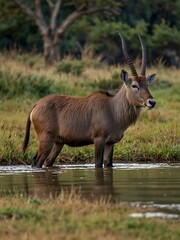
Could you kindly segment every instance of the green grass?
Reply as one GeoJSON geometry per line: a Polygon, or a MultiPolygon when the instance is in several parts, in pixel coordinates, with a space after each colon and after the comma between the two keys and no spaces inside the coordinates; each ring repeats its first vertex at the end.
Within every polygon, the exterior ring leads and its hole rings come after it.
{"type": "MultiPolygon", "coordinates": [[[[28,197],[20,195],[14,196],[5,196],[0,198],[0,239],[15,239],[19,240],[28,239],[49,239],[82,240],[86,239],[121,240],[128,239],[149,240],[153,239],[164,240],[175,240],[180,239],[179,219],[134,219],[129,216],[130,213],[136,212],[155,211],[152,209],[136,208],[120,204],[112,204],[108,201],[104,199],[97,201],[90,202],[81,198],[80,193],[76,193],[72,193],[66,194],[62,192],[59,197],[54,199],[50,196],[49,198],[43,200],[36,197],[28,197]]],[[[61,73],[57,72],[57,66],[47,69],[42,65],[42,59],[36,56],[30,58],[27,56],[8,56],[2,55],[0,59],[1,64],[0,77],[0,164],[31,164],[31,160],[37,150],[38,142],[33,126],[31,129],[31,135],[29,147],[24,158],[22,154],[22,146],[25,130],[26,120],[29,112],[34,103],[43,96],[50,93],[58,93],[74,95],[86,95],[99,89],[107,89],[116,88],[121,83],[118,74],[121,68],[129,69],[125,66],[117,68],[99,64],[97,68],[97,63],[93,64],[93,60],[87,61],[83,66],[83,71],[81,75],[69,73],[61,73]]],[[[157,72],[157,78],[150,88],[152,94],[157,101],[157,107],[152,111],[143,110],[141,115],[136,124],[128,129],[122,141],[115,145],[114,157],[117,162],[138,161],[165,162],[180,161],[180,116],[179,112],[180,100],[180,70],[174,69],[167,69],[160,65],[159,66],[148,69],[149,73],[157,72]]],[[[66,146],[58,158],[59,162],[73,163],[79,161],[90,162],[94,162],[93,146],[82,147],[78,148],[71,148],[66,146]]],[[[82,64],[87,59],[83,59],[82,64]]]]}
{"type": "MultiPolygon", "coordinates": [[[[1,54],[0,58],[1,62],[0,77],[0,92],[1,96],[0,101],[0,163],[3,164],[31,163],[31,160],[37,150],[38,142],[33,127],[31,130],[31,137],[29,147],[24,158],[22,154],[22,145],[25,131],[26,119],[31,108],[38,99],[50,93],[58,93],[72,95],[87,95],[99,89],[109,89],[116,88],[121,82],[118,72],[123,68],[129,69],[127,66],[115,67],[109,67],[102,64],[97,67],[94,64],[88,65],[86,59],[82,60],[80,64],[84,69],[80,76],[71,72],[58,74],[56,65],[46,70],[37,57],[31,56],[33,65],[29,64],[30,59],[17,56],[10,57],[1,54]]],[[[179,112],[180,100],[180,70],[174,69],[167,69],[160,65],[159,66],[148,69],[148,73],[157,72],[157,77],[150,88],[151,93],[157,101],[157,106],[154,110],[150,111],[143,109],[142,113],[135,126],[131,126],[126,132],[123,140],[115,145],[114,155],[115,161],[150,161],[154,162],[165,161],[180,161],[180,116],[179,112]]],[[[93,146],[75,148],[71,148],[66,146],[58,158],[58,162],[71,162],[86,161],[94,162],[93,157],[93,146]]]]}
{"type": "Polygon", "coordinates": [[[128,206],[125,204],[112,204],[108,201],[104,199],[97,201],[90,202],[81,198],[81,194],[73,192],[66,194],[63,191],[58,198],[53,199],[50,197],[45,200],[42,200],[35,197],[34,198],[30,198],[23,196],[6,196],[1,198],[0,211],[0,239],[44,239],[67,239],[65,240],[103,239],[107,240],[112,239],[123,239],[137,239],[141,240],[148,239],[176,240],[180,238],[179,219],[148,219],[144,218],[140,219],[131,218],[129,215],[134,212],[146,212],[153,209],[141,209],[128,206]]]}

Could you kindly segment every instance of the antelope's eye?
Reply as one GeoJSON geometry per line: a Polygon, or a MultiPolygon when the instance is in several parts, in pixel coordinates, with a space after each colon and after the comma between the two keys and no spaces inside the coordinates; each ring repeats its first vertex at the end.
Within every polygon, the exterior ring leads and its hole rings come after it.
{"type": "Polygon", "coordinates": [[[133,84],[132,87],[133,88],[139,90],[139,87],[137,85],[133,84]]]}

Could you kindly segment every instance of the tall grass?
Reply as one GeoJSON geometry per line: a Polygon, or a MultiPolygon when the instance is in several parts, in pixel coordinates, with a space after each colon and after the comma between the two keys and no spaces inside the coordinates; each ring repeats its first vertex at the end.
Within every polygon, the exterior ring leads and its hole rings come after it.
{"type": "Polygon", "coordinates": [[[0,95],[9,98],[13,98],[19,96],[29,97],[33,95],[36,97],[40,97],[44,96],[53,92],[52,81],[44,76],[37,77],[36,75],[28,75],[24,76],[19,72],[20,73],[15,73],[13,74],[7,71],[2,71],[1,69],[0,74],[0,95]]]}
{"type": "MultiPolygon", "coordinates": [[[[27,115],[34,104],[37,100],[45,95],[53,93],[57,93],[73,95],[86,95],[98,90],[110,90],[118,88],[121,83],[119,75],[120,70],[124,68],[128,70],[127,66],[112,67],[102,63],[97,67],[89,63],[93,62],[93,59],[88,60],[86,55],[83,60],[79,60],[79,64],[83,66],[83,71],[80,76],[71,72],[66,73],[57,71],[57,66],[52,67],[45,69],[38,57],[31,56],[25,58],[14,55],[15,56],[0,55],[0,63],[1,61],[0,73],[0,161],[8,164],[16,162],[20,159],[29,163],[37,149],[37,139],[32,127],[29,148],[24,160],[22,158],[21,147],[23,140],[27,115]],[[30,58],[34,62],[33,66],[29,64],[30,58]]],[[[155,72],[157,73],[157,77],[150,87],[150,91],[157,101],[157,107],[151,111],[143,110],[141,115],[136,125],[129,128],[121,142],[115,145],[114,157],[119,161],[180,161],[180,116],[179,112],[180,100],[180,70],[171,68],[166,68],[161,65],[157,65],[159,66],[147,68],[148,74],[155,72]]],[[[93,161],[93,146],[77,148],[64,147],[61,155],[58,160],[67,160],[68,162],[77,161],[93,161]]],[[[74,64],[73,59],[71,64],[74,64]]]]}
{"type": "Polygon", "coordinates": [[[87,239],[110,240],[122,240],[127,239],[131,240],[136,239],[145,239],[174,240],[179,239],[180,232],[179,225],[179,219],[149,219],[145,218],[141,219],[135,219],[130,217],[130,213],[137,212],[141,213],[154,211],[156,209],[146,208],[136,208],[128,206],[125,204],[111,204],[109,201],[102,199],[98,201],[89,201],[81,198],[80,194],[73,191],[69,194],[62,192],[59,197],[54,199],[51,197],[43,200],[35,197],[28,198],[21,195],[19,196],[6,196],[1,198],[0,213],[0,239],[16,239],[20,240],[27,239],[51,239],[82,240],[87,239]]]}

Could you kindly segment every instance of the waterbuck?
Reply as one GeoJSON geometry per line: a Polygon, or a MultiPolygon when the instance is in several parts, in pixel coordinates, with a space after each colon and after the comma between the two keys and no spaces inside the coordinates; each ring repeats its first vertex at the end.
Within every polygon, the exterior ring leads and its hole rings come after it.
{"type": "Polygon", "coordinates": [[[39,149],[33,160],[32,166],[41,168],[44,163],[46,167],[52,166],[56,158],[65,144],[73,147],[94,144],[95,150],[95,167],[102,168],[103,164],[108,167],[112,167],[113,150],[114,144],[121,140],[125,131],[130,125],[135,123],[140,113],[142,107],[146,107],[148,109],[152,109],[157,104],[148,90],[148,86],[156,76],[156,73],[146,77],[146,50],[140,37],[139,38],[142,49],[142,63],[140,76],[138,74],[128,54],[124,37],[119,33],[122,44],[122,49],[124,57],[131,70],[132,75],[130,78],[124,68],[121,72],[121,77],[124,83],[120,89],[115,94],[111,95],[106,93],[98,92],[85,97],[78,97],[55,94],[49,95],[43,98],[35,104],[30,113],[27,120],[26,131],[23,147],[23,151],[25,152],[29,141],[31,121],[32,122],[39,139],[39,149]]]}

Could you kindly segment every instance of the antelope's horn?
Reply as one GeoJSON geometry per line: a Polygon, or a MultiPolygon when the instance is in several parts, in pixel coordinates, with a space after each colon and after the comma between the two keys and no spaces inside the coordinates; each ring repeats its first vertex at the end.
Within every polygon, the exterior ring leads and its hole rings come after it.
{"type": "Polygon", "coordinates": [[[141,75],[145,76],[146,74],[147,59],[147,54],[146,49],[140,36],[139,34],[138,36],[141,44],[142,52],[142,60],[141,71],[141,75]]]}
{"type": "Polygon", "coordinates": [[[121,33],[119,31],[118,33],[121,39],[122,45],[122,49],[124,57],[130,68],[132,73],[132,76],[138,76],[138,75],[134,66],[128,54],[126,45],[125,40],[121,33]]]}

